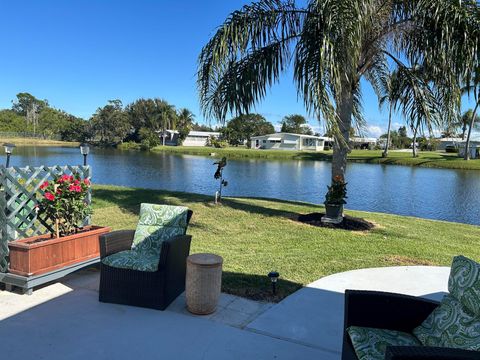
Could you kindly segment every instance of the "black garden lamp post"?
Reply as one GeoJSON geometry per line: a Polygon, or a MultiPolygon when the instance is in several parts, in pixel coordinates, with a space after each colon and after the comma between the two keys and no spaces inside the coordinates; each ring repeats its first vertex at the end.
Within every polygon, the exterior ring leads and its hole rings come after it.
{"type": "Polygon", "coordinates": [[[83,143],[80,145],[80,149],[82,156],[83,154],[84,160],[84,164],[82,165],[86,166],[87,164],[87,158],[90,149],[88,144],[83,143]]]}
{"type": "Polygon", "coordinates": [[[268,275],[269,279],[270,278],[272,285],[273,296],[274,295],[276,295],[276,287],[277,281],[279,277],[279,273],[276,271],[271,271],[268,275]]]}
{"type": "Polygon", "coordinates": [[[3,144],[5,151],[5,152],[7,156],[6,165],[7,169],[10,165],[10,157],[13,151],[13,150],[16,146],[15,144],[11,143],[5,143],[3,144]]]}

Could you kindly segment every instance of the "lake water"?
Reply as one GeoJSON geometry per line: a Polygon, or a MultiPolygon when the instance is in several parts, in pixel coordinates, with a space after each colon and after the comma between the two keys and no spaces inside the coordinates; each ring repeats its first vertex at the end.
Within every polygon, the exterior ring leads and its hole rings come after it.
{"type": "MultiPolygon", "coordinates": [[[[348,190],[347,208],[352,209],[406,215],[480,225],[480,172],[444,169],[437,169],[354,163],[349,163],[347,172],[348,190]]],[[[216,160],[208,157],[103,149],[92,149],[87,162],[93,167],[93,179],[95,183],[190,192],[214,195],[219,183],[212,178],[216,168],[212,163],[216,160]]],[[[322,203],[330,177],[330,163],[321,161],[299,161],[295,160],[281,161],[251,159],[249,160],[230,160],[224,171],[224,177],[229,183],[223,194],[227,196],[246,196],[265,197],[318,203],[322,203]]],[[[78,148],[44,147],[17,147],[10,163],[16,166],[29,166],[66,164],[80,164],[83,160],[78,148]]]]}

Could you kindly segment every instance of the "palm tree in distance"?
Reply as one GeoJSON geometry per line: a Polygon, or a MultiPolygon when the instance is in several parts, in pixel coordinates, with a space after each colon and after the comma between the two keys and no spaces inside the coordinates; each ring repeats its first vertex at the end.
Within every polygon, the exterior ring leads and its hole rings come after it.
{"type": "Polygon", "coordinates": [[[165,146],[167,130],[169,129],[175,129],[176,125],[176,120],[177,114],[174,106],[170,104],[166,101],[162,99],[157,98],[153,100],[155,109],[154,113],[156,116],[156,129],[161,130],[162,138],[162,145],[165,146]]]}
{"type": "Polygon", "coordinates": [[[446,89],[479,64],[476,51],[480,46],[478,23],[478,6],[475,1],[421,0],[310,0],[305,8],[298,8],[292,0],[262,0],[243,7],[230,15],[204,47],[199,57],[198,84],[201,105],[205,115],[224,121],[228,113],[247,113],[264,98],[268,87],[280,80],[280,76],[293,64],[294,84],[307,109],[325,122],[328,131],[332,132],[335,138],[332,165],[332,177],[345,175],[349,145],[349,133],[353,125],[363,125],[361,79],[368,81],[380,97],[381,87],[391,70],[390,65],[410,69],[420,65],[428,72],[432,85],[446,89]]]}
{"type": "Polygon", "coordinates": [[[441,120],[439,108],[441,108],[440,104],[433,89],[431,88],[431,84],[427,78],[424,69],[417,67],[412,69],[408,69],[400,66],[391,78],[389,90],[390,103],[394,110],[399,110],[404,116],[413,134],[412,145],[412,153],[413,157],[417,157],[417,148],[416,144],[418,134],[426,129],[431,135],[434,127],[440,126],[441,120]]]}
{"type": "Polygon", "coordinates": [[[480,67],[477,67],[474,75],[473,79],[466,79],[466,84],[462,89],[462,94],[470,96],[473,92],[473,97],[476,104],[470,114],[470,118],[468,120],[468,115],[464,114],[467,118],[466,120],[468,124],[468,131],[465,146],[464,160],[470,160],[470,146],[471,134],[476,122],[478,121],[477,114],[480,104],[480,67]]]}

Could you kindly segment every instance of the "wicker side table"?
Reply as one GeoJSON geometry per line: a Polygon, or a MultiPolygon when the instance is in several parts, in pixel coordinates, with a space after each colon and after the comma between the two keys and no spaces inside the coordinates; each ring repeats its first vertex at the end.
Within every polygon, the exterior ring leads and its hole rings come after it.
{"type": "Polygon", "coordinates": [[[203,315],[213,313],[216,309],[221,289],[221,282],[223,258],[217,255],[204,253],[190,255],[187,259],[186,282],[186,300],[187,308],[191,313],[203,315]]]}

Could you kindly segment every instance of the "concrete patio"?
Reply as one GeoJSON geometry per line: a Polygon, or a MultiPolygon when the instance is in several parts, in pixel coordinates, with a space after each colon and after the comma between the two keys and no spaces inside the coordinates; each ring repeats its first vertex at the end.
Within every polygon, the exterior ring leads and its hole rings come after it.
{"type": "Polygon", "coordinates": [[[343,293],[346,288],[390,291],[438,299],[446,292],[449,268],[414,266],[357,270],[325,277],[305,287],[278,304],[260,303],[229,295],[222,294],[217,312],[208,316],[194,316],[186,311],[184,296],[179,297],[165,312],[98,302],[98,270],[88,269],[72,274],[60,282],[35,290],[32,296],[0,291],[0,336],[2,340],[2,354],[7,359],[127,359],[131,358],[222,359],[340,359],[343,318],[343,293]]]}

